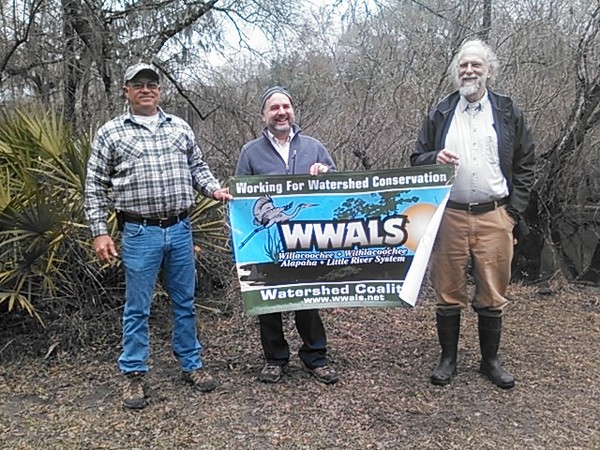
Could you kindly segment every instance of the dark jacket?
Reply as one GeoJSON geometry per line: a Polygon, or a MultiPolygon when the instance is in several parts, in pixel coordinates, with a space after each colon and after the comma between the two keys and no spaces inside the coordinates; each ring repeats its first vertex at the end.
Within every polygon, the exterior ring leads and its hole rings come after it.
{"type": "MultiPolygon", "coordinates": [[[[494,93],[488,87],[488,95],[493,113],[494,127],[498,137],[499,158],[502,172],[507,181],[510,199],[506,209],[518,222],[522,222],[522,215],[527,207],[534,182],[534,144],[532,135],[525,122],[523,113],[513,102],[509,97],[494,93]]],[[[445,140],[455,109],[460,97],[458,90],[445,98],[430,112],[423,124],[416,143],[414,152],[410,158],[411,165],[419,165],[436,164],[437,153],[445,147],[445,140]]]]}
{"type": "Polygon", "coordinates": [[[235,175],[271,175],[294,174],[308,174],[310,167],[315,163],[321,163],[327,165],[332,172],[336,170],[334,162],[326,149],[320,141],[309,136],[303,135],[299,127],[295,124],[293,128],[295,134],[290,143],[289,160],[286,164],[269,139],[266,128],[262,131],[262,136],[249,142],[242,147],[236,170],[235,175]]]}

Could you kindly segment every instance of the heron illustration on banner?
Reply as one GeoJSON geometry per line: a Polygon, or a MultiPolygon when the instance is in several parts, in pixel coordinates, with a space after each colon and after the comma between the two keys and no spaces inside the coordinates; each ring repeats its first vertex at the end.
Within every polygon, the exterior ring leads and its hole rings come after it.
{"type": "Polygon", "coordinates": [[[266,195],[258,198],[253,207],[253,222],[256,227],[241,243],[237,249],[241,249],[249,242],[251,238],[261,231],[270,227],[275,224],[287,222],[299,214],[302,209],[317,206],[317,204],[307,203],[300,203],[290,212],[286,212],[291,210],[293,206],[293,201],[280,207],[276,207],[270,195],[266,195]]]}

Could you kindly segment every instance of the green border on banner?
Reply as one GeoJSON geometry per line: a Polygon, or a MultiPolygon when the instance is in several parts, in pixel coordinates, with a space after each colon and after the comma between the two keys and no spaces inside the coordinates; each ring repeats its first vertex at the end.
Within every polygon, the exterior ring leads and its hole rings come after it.
{"type": "Polygon", "coordinates": [[[353,193],[369,191],[404,190],[427,187],[447,186],[453,175],[453,168],[446,165],[431,165],[410,168],[381,170],[365,172],[332,172],[316,177],[308,177],[305,175],[236,176],[229,181],[229,189],[232,195],[239,198],[266,195],[314,194],[325,193],[353,193]]]}
{"type": "Polygon", "coordinates": [[[328,308],[367,307],[414,307],[437,231],[455,174],[454,167],[445,164],[399,169],[355,172],[332,172],[313,177],[306,175],[237,176],[230,180],[229,188],[234,197],[228,208],[234,254],[245,312],[250,316],[276,312],[328,308]]]}
{"type": "Polygon", "coordinates": [[[399,295],[402,284],[392,281],[366,281],[310,284],[302,284],[270,286],[243,292],[244,310],[249,315],[258,315],[274,312],[324,308],[367,307],[403,307],[412,308],[412,306],[401,299],[399,295]],[[283,298],[277,298],[280,293],[283,298]]]}

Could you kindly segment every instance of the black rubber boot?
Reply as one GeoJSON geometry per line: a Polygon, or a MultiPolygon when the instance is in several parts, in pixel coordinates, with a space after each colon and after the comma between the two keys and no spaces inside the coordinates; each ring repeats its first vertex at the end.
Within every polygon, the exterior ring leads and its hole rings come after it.
{"type": "Polygon", "coordinates": [[[460,330],[460,314],[450,316],[446,316],[436,315],[438,337],[442,350],[439,365],[433,372],[431,376],[431,384],[443,386],[449,384],[454,376],[456,375],[458,342],[460,330]]]}
{"type": "Polygon", "coordinates": [[[480,372],[489,379],[497,386],[504,389],[509,389],[515,386],[515,382],[513,376],[501,367],[497,355],[500,343],[502,327],[502,317],[490,317],[479,315],[478,327],[479,331],[480,346],[482,358],[480,366],[480,372]]]}

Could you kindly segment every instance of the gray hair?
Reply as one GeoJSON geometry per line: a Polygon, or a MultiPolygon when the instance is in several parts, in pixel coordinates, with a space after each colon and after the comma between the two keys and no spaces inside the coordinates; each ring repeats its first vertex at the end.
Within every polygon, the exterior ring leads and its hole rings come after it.
{"type": "Polygon", "coordinates": [[[488,80],[488,84],[492,84],[496,79],[499,69],[499,61],[496,54],[488,44],[479,39],[472,39],[464,42],[459,49],[453,59],[448,70],[448,73],[453,82],[457,83],[458,81],[459,62],[463,54],[468,48],[475,47],[479,48],[483,54],[489,70],[490,76],[488,80]]]}

